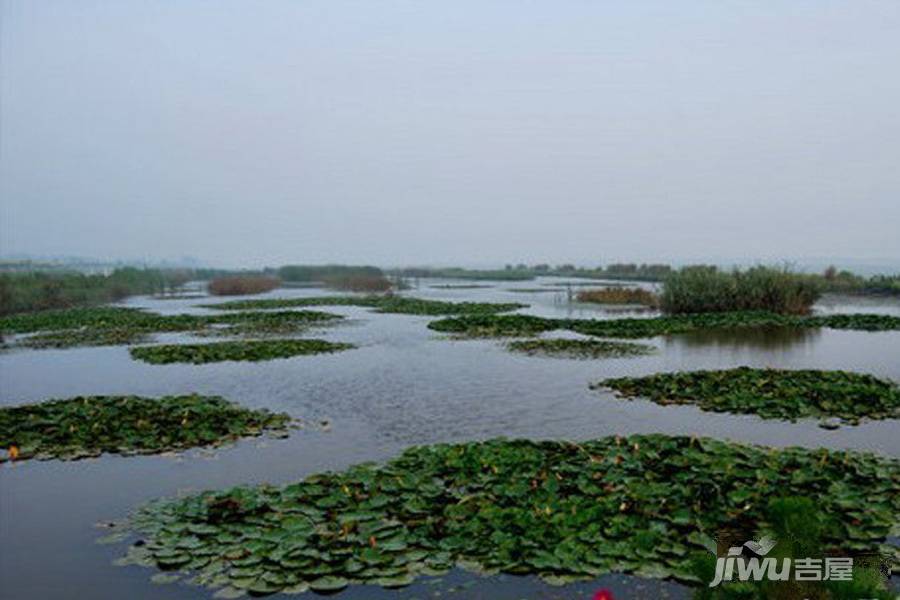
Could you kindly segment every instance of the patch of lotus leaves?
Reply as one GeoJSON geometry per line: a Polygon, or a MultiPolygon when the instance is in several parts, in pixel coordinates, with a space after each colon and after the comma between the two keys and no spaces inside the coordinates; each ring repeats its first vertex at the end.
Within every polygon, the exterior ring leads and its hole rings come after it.
{"type": "Polygon", "coordinates": [[[646,318],[598,319],[568,319],[546,318],[527,315],[492,315],[488,314],[464,315],[439,320],[429,323],[428,327],[436,331],[471,337],[501,337],[528,336],[555,330],[569,330],[586,335],[623,338],[644,338],[685,333],[699,330],[751,328],[828,328],[873,331],[900,330],[900,317],[886,315],[866,314],[820,316],[813,317],[784,315],[762,311],[708,313],[646,318]]]}
{"type": "Polygon", "coordinates": [[[627,377],[608,379],[592,385],[592,388],[609,388],[628,398],[643,397],[659,404],[694,404],[707,411],[755,414],[763,418],[794,420],[807,417],[839,419],[842,423],[857,424],[861,418],[880,419],[900,417],[900,388],[895,383],[869,375],[843,371],[758,369],[742,367],[726,370],[664,373],[641,377],[627,377]]]}
{"type": "Polygon", "coordinates": [[[611,437],[582,443],[496,440],[461,444],[413,447],[385,465],[363,464],[339,473],[323,473],[287,486],[242,487],[151,503],[133,515],[128,529],[140,537],[122,562],[193,572],[195,583],[222,588],[223,598],[245,591],[255,594],[311,589],[329,592],[357,582],[394,587],[411,583],[417,576],[441,574],[456,566],[488,573],[536,574],[553,583],[593,578],[614,571],[697,582],[692,560],[719,531],[759,531],[770,500],[780,496],[814,497],[828,524],[825,534],[826,549],[844,553],[875,550],[900,519],[900,462],[870,454],[794,448],[778,450],[705,439],[638,434],[628,438],[611,437]]]}
{"type": "Polygon", "coordinates": [[[537,355],[570,358],[613,358],[630,357],[646,355],[654,352],[655,348],[649,345],[626,342],[586,339],[572,339],[556,338],[554,339],[520,340],[511,342],[506,346],[509,350],[530,355],[537,355]]]}
{"type": "Polygon", "coordinates": [[[220,397],[188,395],[157,398],[131,396],[96,396],[47,401],[42,403],[0,408],[0,447],[7,448],[14,446],[18,448],[18,460],[29,458],[46,459],[74,459],[97,456],[103,453],[125,454],[150,454],[203,446],[218,445],[267,432],[280,436],[285,435],[291,423],[290,415],[272,413],[266,410],[250,410],[231,403],[220,397]]]}
{"type": "Polygon", "coordinates": [[[82,329],[55,331],[35,334],[20,340],[20,345],[32,348],[68,348],[78,346],[95,346],[128,345],[145,341],[149,338],[146,332],[138,329],[116,328],[102,329],[89,328],[82,329]]]}
{"type": "Polygon", "coordinates": [[[231,341],[199,344],[178,344],[135,347],[130,349],[131,357],[153,364],[187,363],[198,364],[227,361],[264,361],[298,356],[336,352],[354,348],[353,344],[331,342],[315,339],[276,339],[266,340],[231,341]]]}
{"type": "Polygon", "coordinates": [[[252,310],[316,306],[353,306],[374,308],[378,312],[433,316],[444,315],[477,315],[507,312],[527,307],[526,304],[512,303],[447,302],[389,295],[368,295],[366,296],[336,296],[282,299],[265,299],[232,301],[216,304],[205,305],[206,308],[225,310],[252,310]]]}
{"type": "Polygon", "coordinates": [[[195,315],[188,314],[162,315],[129,308],[107,307],[96,307],[48,311],[11,316],[0,319],[0,331],[19,332],[44,332],[24,339],[21,344],[35,348],[61,348],[89,345],[111,345],[130,344],[143,340],[148,334],[164,332],[225,332],[230,334],[269,333],[294,333],[314,324],[323,324],[343,318],[339,315],[316,311],[238,312],[233,314],[195,315]]]}

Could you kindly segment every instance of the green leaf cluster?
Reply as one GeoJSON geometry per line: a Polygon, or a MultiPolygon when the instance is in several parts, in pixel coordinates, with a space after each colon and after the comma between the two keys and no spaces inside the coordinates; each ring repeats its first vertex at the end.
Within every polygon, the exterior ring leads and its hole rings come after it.
{"type": "Polygon", "coordinates": [[[153,333],[170,332],[223,333],[233,334],[262,333],[295,333],[315,324],[323,324],[343,318],[339,315],[316,311],[276,311],[240,312],[229,314],[199,315],[185,314],[163,315],[130,308],[112,307],[92,307],[29,313],[0,318],[0,331],[14,333],[39,332],[23,340],[21,344],[36,348],[62,348],[86,345],[117,345],[134,343],[153,333]]]}
{"type": "Polygon", "coordinates": [[[519,340],[508,343],[507,348],[512,351],[532,355],[572,358],[617,358],[647,355],[654,352],[655,348],[650,345],[627,342],[585,339],[547,338],[549,339],[519,340]]]}
{"type": "Polygon", "coordinates": [[[582,334],[602,337],[643,338],[685,333],[707,329],[767,328],[827,328],[872,331],[887,331],[900,330],[900,317],[887,315],[865,314],[814,316],[791,316],[762,311],[707,313],[646,318],[594,319],[563,319],[547,318],[528,315],[493,315],[487,314],[463,315],[439,320],[429,323],[428,327],[435,331],[473,337],[509,337],[528,336],[555,330],[570,330],[582,334]]]}
{"type": "Polygon", "coordinates": [[[193,572],[195,583],[226,589],[224,594],[339,589],[354,582],[396,587],[410,583],[419,575],[443,573],[455,566],[487,573],[535,574],[554,583],[593,578],[614,571],[695,583],[694,552],[706,552],[707,541],[725,530],[757,531],[764,523],[769,499],[785,495],[813,497],[829,524],[821,534],[826,548],[850,552],[875,551],[900,518],[900,462],[870,454],[793,448],[779,450],[683,436],[637,435],[626,438],[610,437],[578,444],[552,441],[503,440],[413,447],[384,465],[363,464],[339,473],[323,473],[284,487],[242,487],[151,503],[132,516],[130,529],[142,536],[124,561],[193,572]]]}
{"type": "Polygon", "coordinates": [[[131,357],[153,364],[187,363],[200,364],[225,361],[264,361],[295,356],[337,352],[356,347],[351,344],[330,342],[316,339],[274,339],[270,340],[252,340],[230,341],[200,344],[180,344],[145,346],[134,347],[130,349],[131,357]]]}
{"type": "Polygon", "coordinates": [[[900,388],[895,383],[869,375],[837,370],[786,370],[741,367],[733,369],[661,373],[643,377],[624,377],[607,379],[591,386],[594,388],[609,388],[628,398],[643,397],[659,404],[693,404],[706,411],[755,414],[763,418],[796,420],[803,417],[836,418],[845,423],[857,425],[861,418],[880,419],[900,417],[900,388]]]}
{"type": "Polygon", "coordinates": [[[243,408],[216,396],[185,395],[156,398],[133,396],[94,396],[55,400],[34,404],[0,408],[0,448],[18,447],[18,459],[34,458],[41,459],[73,459],[96,456],[103,453],[130,454],[149,454],[209,445],[218,445],[247,436],[257,436],[266,431],[284,433],[291,422],[289,415],[243,408]]]}
{"type": "Polygon", "coordinates": [[[244,300],[205,305],[206,308],[225,310],[249,310],[317,306],[353,306],[373,308],[378,312],[433,316],[446,315],[480,315],[507,312],[527,307],[526,304],[512,303],[445,302],[391,295],[369,295],[365,296],[332,296],[284,299],[270,299],[244,300]]]}

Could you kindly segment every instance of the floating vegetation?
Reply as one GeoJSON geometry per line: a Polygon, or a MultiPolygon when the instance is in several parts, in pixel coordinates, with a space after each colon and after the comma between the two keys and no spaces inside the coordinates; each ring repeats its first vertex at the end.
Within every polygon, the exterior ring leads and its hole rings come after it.
{"type": "Polygon", "coordinates": [[[9,459],[75,459],[98,456],[103,453],[127,454],[149,454],[209,445],[218,445],[248,436],[257,436],[267,431],[280,435],[285,434],[291,422],[289,415],[272,413],[266,410],[250,410],[231,403],[220,397],[186,395],[151,398],[132,396],[97,396],[48,401],[42,403],[0,408],[0,448],[16,448],[15,458],[10,451],[5,458],[0,452],[0,462],[9,459]]]}
{"type": "Polygon", "coordinates": [[[78,346],[94,346],[127,345],[146,341],[148,337],[147,333],[138,329],[117,328],[103,329],[87,329],[65,330],[60,331],[39,333],[22,339],[18,344],[32,348],[68,348],[78,346]]]}
{"type": "Polygon", "coordinates": [[[578,292],[575,299],[579,302],[588,303],[623,305],[638,305],[652,307],[656,307],[659,303],[659,299],[653,292],[639,288],[615,287],[608,288],[585,290],[578,292]]]}
{"type": "Polygon", "coordinates": [[[145,346],[130,348],[131,357],[153,364],[187,363],[200,364],[227,361],[263,361],[305,355],[331,353],[354,348],[352,344],[331,342],[315,339],[276,339],[272,340],[258,340],[230,341],[200,344],[180,344],[145,346]]]}
{"type": "Polygon", "coordinates": [[[136,309],[116,307],[89,307],[87,308],[78,308],[51,310],[18,314],[0,317],[0,331],[7,333],[26,333],[44,331],[70,329],[76,329],[84,327],[99,327],[106,328],[118,326],[125,324],[131,325],[135,319],[141,319],[140,315],[150,315],[136,309]]]}
{"type": "Polygon", "coordinates": [[[570,358],[616,358],[646,355],[655,352],[655,347],[648,345],[629,342],[621,342],[600,340],[555,338],[551,339],[524,340],[514,341],[507,344],[507,348],[512,351],[533,355],[539,355],[570,358]]]}
{"type": "MultiPolygon", "coordinates": [[[[900,417],[900,388],[893,382],[879,379],[874,376],[843,371],[758,369],[741,367],[727,370],[666,373],[634,378],[628,377],[608,379],[590,386],[594,388],[609,388],[628,398],[644,397],[659,404],[694,404],[707,411],[755,414],[763,418],[793,420],[806,417],[838,420],[844,423],[857,425],[861,418],[882,419],[900,417]]],[[[832,426],[833,421],[825,421],[825,425],[832,426]]]]}
{"type": "Polygon", "coordinates": [[[400,588],[421,575],[441,574],[456,566],[487,573],[537,574],[546,581],[559,584],[618,571],[698,583],[694,567],[698,554],[706,555],[708,544],[723,531],[757,532],[764,524],[771,499],[786,496],[812,497],[827,522],[822,547],[840,554],[877,551],[900,519],[900,461],[862,453],[792,448],[778,450],[706,439],[657,435],[606,438],[582,443],[497,440],[415,447],[384,465],[363,464],[339,473],[323,473],[287,486],[242,487],[151,503],[133,515],[127,528],[141,537],[118,564],[135,564],[194,573],[193,583],[221,589],[221,597],[282,592],[335,591],[355,582],[400,588]]]}
{"type": "Polygon", "coordinates": [[[238,312],[230,314],[198,315],[187,314],[163,315],[129,308],[100,307],[96,308],[83,308],[17,315],[0,319],[0,330],[15,332],[40,332],[22,341],[24,345],[36,348],[61,348],[84,345],[114,345],[135,343],[148,334],[162,332],[192,332],[199,333],[212,331],[215,326],[224,325],[228,328],[214,330],[218,333],[246,334],[258,331],[264,333],[277,332],[294,333],[314,324],[323,324],[343,318],[339,315],[316,311],[280,311],[238,312]]]}
{"type": "Polygon", "coordinates": [[[436,331],[474,337],[498,337],[527,336],[554,330],[570,330],[582,334],[604,337],[643,338],[684,333],[707,329],[770,328],[786,327],[801,328],[827,328],[872,331],[887,331],[900,330],[900,317],[872,314],[836,315],[807,317],[782,315],[763,311],[709,313],[648,318],[598,319],[558,319],[538,317],[527,315],[463,315],[439,320],[429,323],[428,327],[436,331]]]}
{"type": "Polygon", "coordinates": [[[470,337],[517,337],[537,335],[541,333],[558,329],[562,329],[561,324],[564,320],[546,318],[529,315],[515,314],[511,315],[473,315],[441,319],[428,324],[429,328],[436,331],[470,337]]]}
{"type": "Polygon", "coordinates": [[[207,305],[206,308],[225,310],[252,310],[316,306],[354,306],[375,308],[378,312],[433,316],[446,315],[477,315],[507,312],[527,307],[528,305],[516,303],[448,302],[388,295],[369,295],[365,296],[339,296],[284,299],[267,299],[236,301],[207,305]]]}
{"type": "Polygon", "coordinates": [[[506,291],[513,293],[554,293],[565,292],[567,288],[559,287],[534,287],[530,288],[508,288],[506,291]]]}

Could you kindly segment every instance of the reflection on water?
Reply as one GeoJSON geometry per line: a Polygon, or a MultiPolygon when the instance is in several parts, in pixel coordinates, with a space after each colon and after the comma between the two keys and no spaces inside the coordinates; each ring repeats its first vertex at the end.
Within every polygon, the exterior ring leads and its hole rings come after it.
{"type": "Polygon", "coordinates": [[[665,338],[664,346],[669,347],[675,345],[687,347],[706,346],[713,346],[723,348],[750,348],[762,351],[784,351],[796,346],[814,344],[821,334],[819,329],[809,329],[777,327],[757,328],[741,328],[714,330],[702,330],[680,335],[675,338],[671,337],[665,338]]]}
{"type": "MultiPolygon", "coordinates": [[[[900,439],[895,422],[881,421],[826,432],[813,421],[764,421],[751,415],[706,414],[691,406],[660,406],[648,401],[626,401],[588,387],[589,383],[616,376],[638,376],[662,371],[729,368],[744,365],[760,367],[848,369],[900,380],[900,332],[871,333],[833,330],[708,332],[657,339],[659,353],[637,358],[602,360],[565,360],[511,354],[499,340],[451,341],[427,329],[428,317],[376,313],[355,306],[324,309],[348,316],[348,323],[316,331],[315,337],[358,344],[352,353],[303,357],[265,362],[158,366],[132,361],[125,347],[9,351],[0,355],[0,403],[13,404],[86,394],[219,394],[251,407],[265,407],[310,420],[329,419],[331,432],[300,430],[284,441],[247,441],[216,453],[214,460],[191,453],[179,460],[163,457],[108,457],[74,463],[30,462],[0,467],[0,593],[3,597],[55,599],[209,598],[207,590],[181,585],[156,586],[149,582],[150,570],[110,566],[122,547],[96,546],[95,522],[124,516],[137,505],[154,498],[195,490],[263,482],[288,483],[315,472],[394,456],[410,445],[482,439],[500,436],[539,439],[587,439],[616,434],[646,433],[695,434],[776,446],[795,445],[864,449],[900,457],[900,439]]],[[[437,590],[446,598],[589,598],[598,582],[555,590],[528,578],[489,578],[454,572],[442,581],[392,592],[367,587],[349,590],[338,598],[431,598],[437,590]]],[[[606,318],[603,311],[554,302],[553,294],[507,292],[504,283],[491,288],[451,289],[422,287],[409,294],[443,300],[528,302],[530,315],[606,318]]],[[[682,587],[667,583],[604,579],[620,598],[654,598],[685,593],[682,587]]],[[[195,305],[219,300],[131,298],[126,304],[168,313],[207,311],[195,305]]],[[[276,290],[263,297],[296,297],[330,293],[319,289],[276,290]]]]}

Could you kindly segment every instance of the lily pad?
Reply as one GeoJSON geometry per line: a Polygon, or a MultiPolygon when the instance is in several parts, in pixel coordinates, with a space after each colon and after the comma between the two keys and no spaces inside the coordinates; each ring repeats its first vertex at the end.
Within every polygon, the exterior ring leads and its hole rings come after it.
{"type": "MultiPolygon", "coordinates": [[[[216,446],[247,436],[256,436],[269,431],[285,431],[293,421],[289,415],[246,409],[214,396],[185,395],[156,398],[133,396],[96,396],[47,401],[42,403],[0,408],[0,448],[16,448],[15,461],[31,458],[73,460],[108,453],[128,455],[160,453],[204,446],[216,446]]],[[[192,524],[197,533],[210,532],[203,524],[192,524]]],[[[0,454],[0,462],[13,459],[13,453],[0,454]]],[[[112,537],[123,535],[117,531],[112,537]]]]}
{"type": "Polygon", "coordinates": [[[580,442],[505,440],[413,447],[384,465],[361,464],[340,473],[322,473],[286,486],[241,487],[152,502],[133,515],[128,530],[141,537],[158,567],[169,569],[199,558],[218,557],[202,566],[203,575],[218,584],[259,594],[296,589],[335,591],[352,584],[402,586],[425,574],[441,573],[455,565],[480,573],[534,574],[560,585],[617,571],[695,583],[690,554],[705,551],[711,537],[741,529],[751,536],[766,526],[768,500],[782,496],[813,497],[829,525],[823,529],[824,550],[830,552],[877,552],[900,517],[900,461],[863,453],[794,448],[772,449],[683,436],[639,435],[580,442]],[[867,510],[858,510],[863,497],[867,510]]]}

